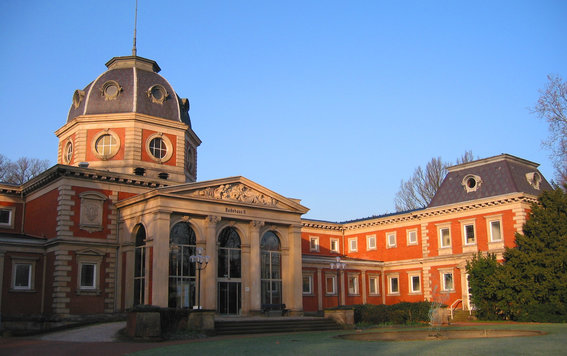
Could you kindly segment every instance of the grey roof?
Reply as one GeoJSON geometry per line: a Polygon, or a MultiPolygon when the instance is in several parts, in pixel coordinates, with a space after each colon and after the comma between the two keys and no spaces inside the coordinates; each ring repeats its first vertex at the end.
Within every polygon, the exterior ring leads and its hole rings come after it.
{"type": "Polygon", "coordinates": [[[525,193],[537,196],[546,190],[552,190],[551,186],[537,169],[539,164],[507,154],[501,155],[453,166],[448,168],[448,173],[428,207],[434,207],[513,193],[525,193]],[[478,183],[475,188],[467,190],[465,184],[468,177],[473,177],[478,183]],[[539,178],[539,182],[534,182],[534,176],[539,178]]]}
{"type": "Polygon", "coordinates": [[[82,90],[76,90],[73,96],[73,102],[70,108],[67,121],[68,122],[81,115],[111,114],[122,113],[138,113],[185,123],[190,126],[189,109],[189,103],[187,99],[180,99],[168,81],[157,73],[161,70],[155,61],[136,56],[127,56],[123,57],[115,57],[106,63],[108,69],[82,90]],[[162,102],[155,102],[151,97],[150,91],[156,84],[167,91],[167,98],[162,102]],[[104,97],[104,86],[112,82],[117,83],[120,89],[117,96],[112,98],[104,97]]]}

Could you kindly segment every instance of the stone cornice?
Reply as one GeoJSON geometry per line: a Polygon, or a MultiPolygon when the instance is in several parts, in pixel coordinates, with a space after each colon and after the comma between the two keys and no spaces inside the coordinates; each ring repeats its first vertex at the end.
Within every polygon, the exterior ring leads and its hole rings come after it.
{"type": "Polygon", "coordinates": [[[500,206],[508,204],[520,203],[531,204],[537,202],[537,197],[520,193],[512,194],[476,200],[468,202],[418,210],[407,213],[393,214],[381,217],[374,217],[350,223],[336,223],[314,220],[302,220],[302,226],[305,228],[316,228],[326,230],[336,230],[345,231],[376,226],[415,221],[447,214],[462,212],[484,208],[500,206]]]}
{"type": "Polygon", "coordinates": [[[78,179],[82,179],[110,183],[123,184],[153,188],[164,187],[168,184],[140,176],[126,174],[78,167],[58,164],[45,171],[22,185],[21,190],[25,196],[57,179],[67,177],[78,179]]]}

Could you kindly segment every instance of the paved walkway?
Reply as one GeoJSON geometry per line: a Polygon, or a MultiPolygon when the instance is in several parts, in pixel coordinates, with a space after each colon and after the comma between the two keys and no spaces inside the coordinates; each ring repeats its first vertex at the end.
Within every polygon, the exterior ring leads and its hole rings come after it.
{"type": "Polygon", "coordinates": [[[150,349],[189,341],[157,342],[134,342],[120,341],[117,337],[120,330],[126,326],[126,321],[93,325],[29,337],[0,337],[0,355],[35,356],[42,355],[51,355],[110,356],[118,356],[142,350],[150,349]]]}

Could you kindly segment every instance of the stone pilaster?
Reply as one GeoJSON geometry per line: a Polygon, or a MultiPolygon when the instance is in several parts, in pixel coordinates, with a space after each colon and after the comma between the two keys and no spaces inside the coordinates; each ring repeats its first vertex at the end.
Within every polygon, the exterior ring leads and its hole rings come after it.
{"type": "Polygon", "coordinates": [[[422,251],[423,257],[428,257],[430,252],[429,245],[429,232],[427,226],[427,224],[423,223],[421,225],[421,239],[422,251]]]}
{"type": "Polygon", "coordinates": [[[71,288],[71,279],[72,265],[71,267],[72,257],[67,250],[57,250],[54,252],[55,258],[54,265],[53,282],[52,307],[54,314],[61,316],[66,316],[70,314],[70,305],[69,307],[71,288]]]}
{"type": "Polygon", "coordinates": [[[63,185],[58,188],[59,192],[57,211],[57,224],[56,229],[57,237],[72,237],[73,235],[71,228],[74,224],[73,219],[74,212],[73,210],[75,203],[73,199],[75,192],[70,188],[72,187],[67,185],[63,185]]]}
{"type": "Polygon", "coordinates": [[[215,310],[217,309],[217,285],[216,281],[217,267],[217,243],[216,234],[217,224],[221,221],[221,217],[217,216],[206,216],[204,223],[204,234],[206,249],[205,254],[210,256],[209,264],[206,269],[201,272],[202,281],[201,286],[201,303],[203,308],[215,310]]]}
{"type": "Polygon", "coordinates": [[[152,271],[151,281],[152,285],[152,305],[163,307],[168,307],[169,265],[169,234],[170,212],[157,212],[154,216],[151,226],[147,231],[147,235],[152,239],[153,251],[153,260],[151,261],[152,271]]]}
{"type": "Polygon", "coordinates": [[[115,310],[116,282],[117,274],[117,266],[116,255],[113,253],[106,253],[106,270],[104,278],[104,286],[105,294],[104,305],[104,309],[105,313],[113,313],[115,310]]]}
{"type": "Polygon", "coordinates": [[[432,300],[432,290],[431,285],[432,287],[431,275],[430,270],[430,266],[424,266],[423,269],[423,287],[424,299],[427,300],[432,300]]]}
{"type": "Polygon", "coordinates": [[[261,237],[259,232],[261,227],[265,225],[263,221],[251,221],[249,225],[250,243],[248,254],[248,267],[243,276],[244,294],[243,301],[249,300],[249,310],[258,311],[261,309],[261,282],[260,241],[261,237]]]}

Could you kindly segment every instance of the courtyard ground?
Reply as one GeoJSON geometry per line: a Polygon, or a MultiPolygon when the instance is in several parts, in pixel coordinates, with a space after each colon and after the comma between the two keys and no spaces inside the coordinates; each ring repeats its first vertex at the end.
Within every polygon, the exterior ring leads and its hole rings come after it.
{"type": "Polygon", "coordinates": [[[122,339],[113,341],[93,341],[96,333],[102,333],[101,328],[85,329],[82,335],[78,330],[69,330],[69,334],[49,335],[27,338],[0,338],[0,355],[101,355],[108,356],[129,354],[142,355],[170,355],[174,354],[199,355],[292,355],[296,356],[303,355],[313,356],[386,354],[391,355],[450,355],[454,356],[477,355],[567,355],[567,324],[543,324],[475,323],[471,325],[452,326],[451,329],[492,329],[537,330],[545,332],[543,336],[483,339],[438,340],[393,342],[389,341],[355,341],[339,339],[335,336],[351,333],[385,332],[399,330],[407,330],[411,328],[378,328],[359,331],[352,330],[296,333],[214,337],[203,339],[160,342],[134,342],[122,339]]]}

